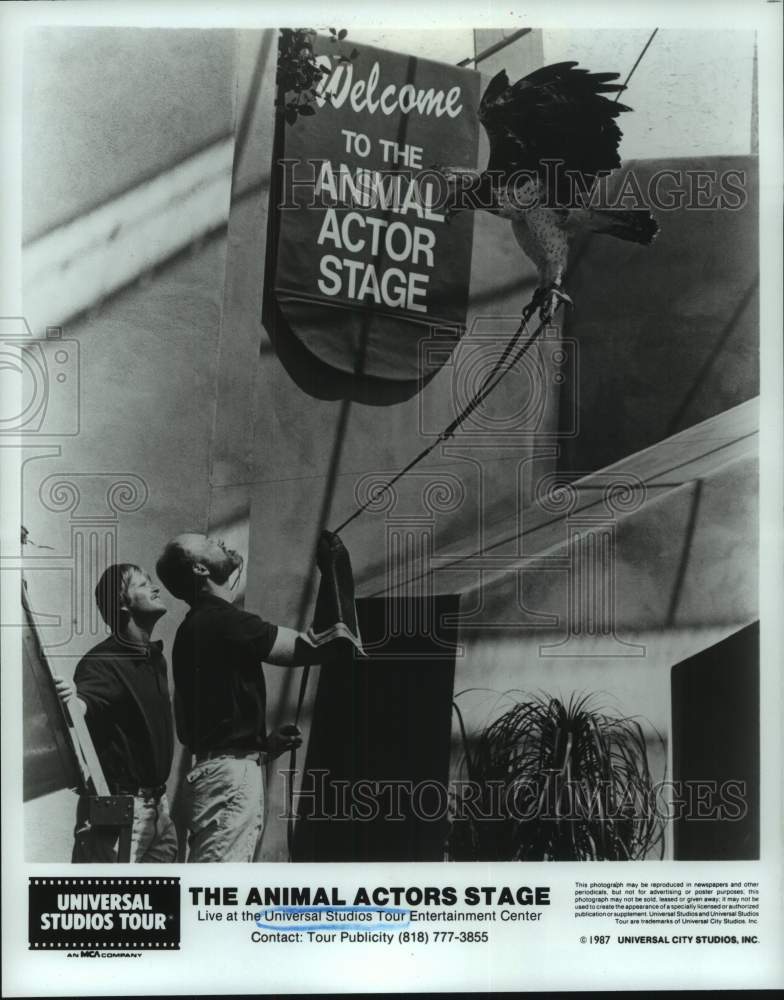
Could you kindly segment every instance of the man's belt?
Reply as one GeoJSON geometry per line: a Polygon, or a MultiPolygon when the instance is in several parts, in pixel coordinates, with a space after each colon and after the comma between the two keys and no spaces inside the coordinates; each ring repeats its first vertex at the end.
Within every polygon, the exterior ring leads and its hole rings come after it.
{"type": "Polygon", "coordinates": [[[257,763],[261,764],[266,762],[268,756],[266,752],[258,749],[240,748],[227,748],[208,751],[194,754],[195,760],[197,764],[206,761],[226,757],[238,759],[243,759],[256,758],[257,763]]]}
{"type": "Polygon", "coordinates": [[[132,788],[115,785],[113,789],[115,795],[130,795],[135,797],[148,798],[152,798],[158,801],[166,793],[166,784],[155,786],[144,786],[132,788]]]}

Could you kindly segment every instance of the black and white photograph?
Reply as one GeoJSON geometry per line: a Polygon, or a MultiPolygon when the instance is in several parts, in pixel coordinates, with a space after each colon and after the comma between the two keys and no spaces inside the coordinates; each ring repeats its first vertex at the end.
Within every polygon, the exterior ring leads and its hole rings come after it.
{"type": "Polygon", "coordinates": [[[362,16],[353,7],[210,11],[198,4],[146,5],[19,4],[0,26],[14,88],[2,149],[19,170],[3,244],[18,261],[3,273],[3,594],[4,868],[15,868],[19,929],[6,942],[5,995],[312,991],[320,988],[457,990],[782,985],[780,873],[781,342],[781,4],[716,3],[669,10],[631,3],[627,25],[599,4],[511,12],[362,16]],[[541,954],[535,973],[512,956],[541,954]]]}

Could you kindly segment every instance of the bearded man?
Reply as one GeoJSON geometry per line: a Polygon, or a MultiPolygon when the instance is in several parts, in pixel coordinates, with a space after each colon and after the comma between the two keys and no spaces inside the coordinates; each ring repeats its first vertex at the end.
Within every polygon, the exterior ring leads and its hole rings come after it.
{"type": "Polygon", "coordinates": [[[264,763],[302,742],[298,728],[286,725],[268,735],[266,731],[266,693],[262,662],[291,668],[321,661],[321,657],[303,633],[271,623],[232,604],[231,578],[242,570],[243,557],[220,539],[190,532],[170,540],[157,563],[157,575],[171,594],[191,606],[177,633],[172,652],[175,693],[175,717],[179,739],[195,758],[186,780],[186,805],[189,833],[189,862],[252,861],[264,826],[264,763]]]}

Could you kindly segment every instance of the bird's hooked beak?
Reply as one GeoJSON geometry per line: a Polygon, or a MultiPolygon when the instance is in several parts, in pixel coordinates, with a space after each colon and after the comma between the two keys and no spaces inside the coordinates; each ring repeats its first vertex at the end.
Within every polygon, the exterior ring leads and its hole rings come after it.
{"type": "Polygon", "coordinates": [[[476,172],[462,167],[454,167],[437,163],[433,163],[424,169],[431,176],[436,173],[441,180],[440,184],[433,185],[437,188],[437,196],[432,206],[442,212],[447,223],[466,207],[462,193],[472,188],[476,177],[476,172]]]}
{"type": "Polygon", "coordinates": [[[431,174],[436,174],[446,182],[450,189],[456,189],[464,171],[459,168],[452,167],[437,163],[426,166],[426,171],[431,174]]]}

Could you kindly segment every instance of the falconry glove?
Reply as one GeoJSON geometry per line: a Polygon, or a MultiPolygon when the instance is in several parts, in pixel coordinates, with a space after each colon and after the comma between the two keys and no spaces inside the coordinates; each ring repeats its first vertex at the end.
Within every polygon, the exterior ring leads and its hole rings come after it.
{"type": "Polygon", "coordinates": [[[321,576],[313,621],[306,634],[312,645],[317,648],[334,643],[339,647],[350,643],[362,656],[364,653],[356,617],[353,575],[348,551],[337,534],[324,530],[321,534],[317,548],[317,563],[321,576]]]}

